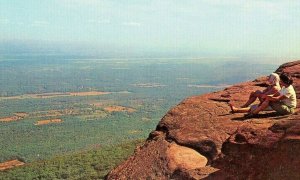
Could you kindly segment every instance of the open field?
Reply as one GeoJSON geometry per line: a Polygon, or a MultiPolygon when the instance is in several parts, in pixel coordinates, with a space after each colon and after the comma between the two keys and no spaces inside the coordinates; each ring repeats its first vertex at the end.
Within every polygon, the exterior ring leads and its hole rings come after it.
{"type": "Polygon", "coordinates": [[[60,119],[51,119],[49,120],[41,120],[37,121],[34,125],[40,126],[39,125],[54,124],[60,123],[64,122],[60,119]]]}
{"type": "Polygon", "coordinates": [[[77,96],[97,96],[102,95],[111,94],[111,92],[104,92],[94,91],[91,91],[87,92],[75,92],[57,93],[50,93],[32,94],[27,94],[16,96],[4,97],[0,97],[0,99],[7,100],[19,99],[34,98],[51,98],[60,97],[77,96]]]}
{"type": "Polygon", "coordinates": [[[0,171],[11,169],[15,167],[21,166],[26,164],[25,163],[15,159],[16,160],[11,160],[1,163],[0,164],[0,171]]]}
{"type": "Polygon", "coordinates": [[[0,119],[0,122],[6,122],[17,121],[23,119],[22,117],[16,116],[11,116],[9,117],[5,117],[0,119]]]}
{"type": "Polygon", "coordinates": [[[28,116],[28,113],[22,112],[17,112],[12,116],[4,117],[0,118],[0,122],[8,122],[21,120],[28,116]]]}
{"type": "Polygon", "coordinates": [[[105,107],[104,110],[110,112],[110,113],[113,112],[127,112],[132,113],[136,111],[135,109],[127,107],[119,106],[108,106],[110,107],[105,107]]]}
{"type": "Polygon", "coordinates": [[[228,60],[216,62],[205,61],[194,59],[190,61],[171,59],[132,59],[119,59],[115,60],[95,59],[78,59],[52,56],[47,59],[39,56],[27,56],[12,60],[0,60],[0,130],[1,134],[0,163],[19,157],[28,163],[38,160],[43,160],[56,156],[84,150],[95,145],[100,146],[114,145],[136,139],[147,138],[149,133],[155,128],[158,122],[167,111],[188,96],[195,95],[218,90],[225,85],[247,80],[251,80],[260,75],[268,74],[274,70],[276,65],[261,64],[257,67],[250,63],[232,61],[228,60]],[[212,72],[220,72],[213,75],[212,72]],[[237,78],[236,74],[241,74],[237,78]]]}
{"type": "Polygon", "coordinates": [[[165,87],[166,85],[158,83],[136,83],[138,84],[134,84],[132,85],[138,87],[143,88],[154,88],[161,87],[165,87]]]}

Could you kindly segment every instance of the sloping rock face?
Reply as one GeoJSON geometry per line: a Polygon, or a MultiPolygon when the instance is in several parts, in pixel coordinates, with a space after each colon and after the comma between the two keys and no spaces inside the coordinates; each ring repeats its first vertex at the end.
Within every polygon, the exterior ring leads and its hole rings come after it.
{"type": "MultiPolygon", "coordinates": [[[[265,87],[265,83],[266,77],[262,77],[251,82],[242,83],[232,86],[221,91],[188,98],[172,109],[167,113],[159,123],[155,131],[152,132],[143,146],[137,148],[135,154],[109,173],[106,178],[109,179],[300,179],[300,114],[296,112],[295,114],[287,116],[280,116],[273,112],[265,112],[255,118],[247,119],[240,113],[231,114],[228,104],[229,101],[237,106],[241,105],[246,102],[248,97],[251,92],[265,87]]],[[[300,95],[300,61],[293,62],[284,64],[276,70],[277,73],[286,72],[290,73],[294,79],[294,85],[298,99],[300,95]]]]}

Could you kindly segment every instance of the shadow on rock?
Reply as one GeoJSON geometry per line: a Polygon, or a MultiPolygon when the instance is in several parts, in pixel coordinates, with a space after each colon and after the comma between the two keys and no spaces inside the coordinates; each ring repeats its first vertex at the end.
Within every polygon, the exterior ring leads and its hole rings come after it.
{"type": "Polygon", "coordinates": [[[270,112],[272,113],[257,114],[253,116],[249,117],[244,115],[245,116],[239,117],[235,117],[230,120],[237,121],[242,121],[252,119],[264,119],[271,118],[275,120],[277,120],[285,118],[289,116],[290,115],[281,115],[275,112],[270,112]]]}

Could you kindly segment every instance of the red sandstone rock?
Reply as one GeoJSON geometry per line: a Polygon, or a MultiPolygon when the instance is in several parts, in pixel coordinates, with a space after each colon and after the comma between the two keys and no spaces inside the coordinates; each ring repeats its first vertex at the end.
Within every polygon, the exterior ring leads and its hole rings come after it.
{"type": "MultiPolygon", "coordinates": [[[[300,179],[300,160],[299,156],[300,152],[300,114],[296,113],[289,116],[279,116],[273,112],[268,112],[261,114],[258,118],[245,119],[241,113],[231,114],[227,102],[230,102],[238,106],[243,104],[247,99],[250,93],[255,90],[264,88],[265,77],[249,82],[241,83],[227,88],[221,91],[188,98],[172,109],[165,115],[158,125],[156,130],[150,134],[147,141],[133,156],[113,170],[107,175],[107,179],[201,179],[205,178],[212,179],[300,179]],[[186,151],[194,150],[206,157],[208,164],[201,168],[204,158],[199,158],[199,166],[189,158],[180,160],[180,154],[184,159],[186,151]],[[177,148],[182,146],[186,148],[177,148]]],[[[276,72],[286,72],[291,73],[294,79],[294,86],[299,99],[300,95],[300,61],[291,62],[281,65],[276,72]]]]}
{"type": "Polygon", "coordinates": [[[168,167],[171,171],[174,171],[178,169],[191,170],[204,167],[207,163],[207,158],[203,156],[196,151],[190,148],[184,147],[185,146],[180,146],[175,143],[171,143],[167,151],[168,167]]]}

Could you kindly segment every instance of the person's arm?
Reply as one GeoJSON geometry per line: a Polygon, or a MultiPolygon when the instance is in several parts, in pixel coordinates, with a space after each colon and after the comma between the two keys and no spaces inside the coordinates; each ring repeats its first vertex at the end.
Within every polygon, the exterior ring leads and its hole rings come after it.
{"type": "Polygon", "coordinates": [[[267,90],[263,92],[263,94],[268,95],[275,94],[279,91],[274,87],[276,86],[273,86],[271,87],[267,89],[265,89],[267,90]]]}
{"type": "Polygon", "coordinates": [[[285,95],[281,95],[277,96],[266,95],[266,98],[264,99],[271,101],[279,101],[284,99],[287,98],[285,95]]]}
{"type": "Polygon", "coordinates": [[[262,93],[263,94],[264,94],[269,91],[270,91],[272,87],[270,86],[269,86],[263,90],[262,93]]]}
{"type": "Polygon", "coordinates": [[[269,95],[263,94],[262,97],[263,99],[271,101],[278,101],[288,97],[284,96],[286,95],[281,95],[280,92],[278,92],[273,95],[269,95]]]}

